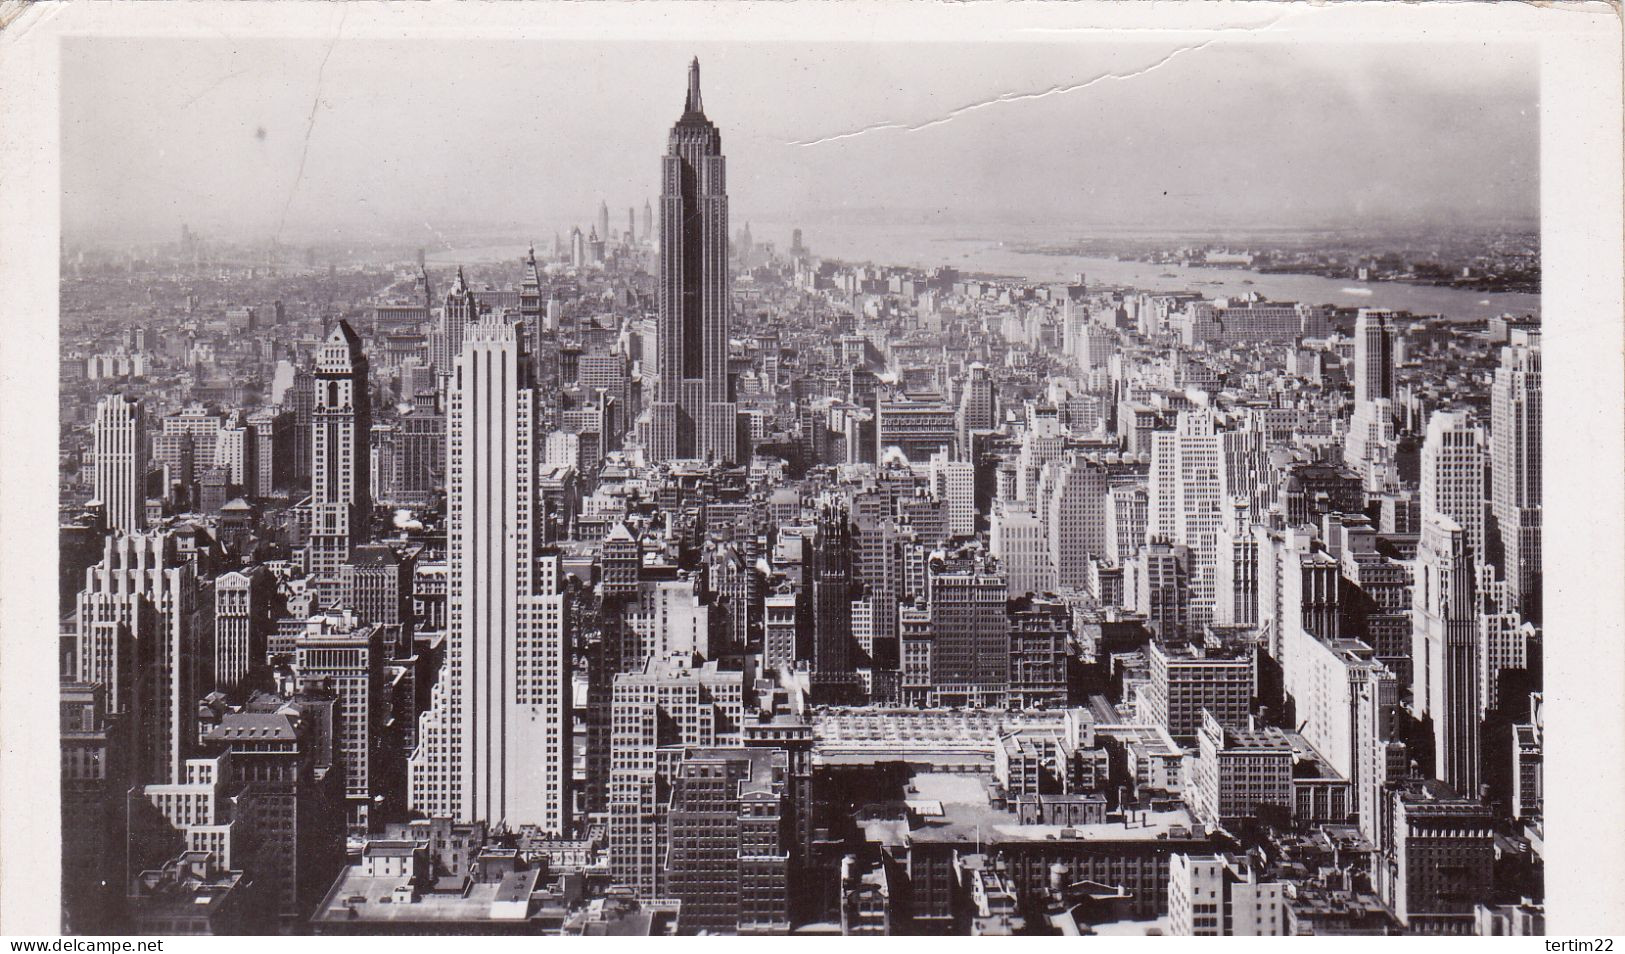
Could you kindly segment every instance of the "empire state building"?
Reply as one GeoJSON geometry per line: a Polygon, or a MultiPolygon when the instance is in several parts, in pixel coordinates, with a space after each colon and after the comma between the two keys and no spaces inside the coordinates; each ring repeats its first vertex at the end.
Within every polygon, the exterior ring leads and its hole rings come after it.
{"type": "Polygon", "coordinates": [[[728,376],[728,325],[730,301],[728,214],[724,161],[718,128],[703,113],[697,58],[690,65],[685,109],[670,133],[668,152],[662,159],[662,189],[660,211],[659,328],[658,392],[651,409],[649,451],[654,460],[704,458],[729,462],[737,461],[736,406],[730,399],[728,376]]]}

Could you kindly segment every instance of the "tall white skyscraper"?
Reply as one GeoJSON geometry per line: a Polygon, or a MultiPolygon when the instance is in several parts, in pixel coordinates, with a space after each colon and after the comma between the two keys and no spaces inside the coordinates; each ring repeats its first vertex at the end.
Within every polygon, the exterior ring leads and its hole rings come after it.
{"type": "Polygon", "coordinates": [[[1476,573],[1465,529],[1445,515],[1425,514],[1416,558],[1413,591],[1413,707],[1419,717],[1431,718],[1435,743],[1435,775],[1463,795],[1476,796],[1480,777],[1479,679],[1480,673],[1476,573]]]}
{"type": "Polygon", "coordinates": [[[230,485],[243,488],[245,494],[257,469],[256,446],[256,434],[252,425],[246,425],[239,416],[234,415],[232,419],[220,429],[215,447],[214,466],[227,468],[230,485]]]}
{"type": "Polygon", "coordinates": [[[1304,737],[1351,786],[1350,808],[1359,816],[1360,831],[1375,842],[1380,839],[1384,786],[1390,781],[1388,767],[1394,711],[1398,703],[1398,686],[1394,674],[1374,658],[1366,643],[1349,639],[1336,640],[1300,639],[1297,647],[1302,657],[1300,669],[1307,678],[1300,681],[1294,716],[1304,737]]]}
{"type": "Polygon", "coordinates": [[[145,527],[144,473],[146,460],[144,415],[138,401],[123,395],[109,395],[98,402],[94,427],[94,492],[103,507],[109,529],[133,533],[145,527]]]}
{"type": "Polygon", "coordinates": [[[1035,508],[1038,502],[1036,493],[1040,475],[1046,465],[1060,460],[1065,447],[1067,434],[1054,408],[1029,402],[1025,409],[1025,423],[1016,464],[1015,499],[1025,502],[1029,508],[1035,508]]]}
{"type": "Polygon", "coordinates": [[[1223,445],[1210,411],[1180,411],[1175,431],[1153,433],[1146,539],[1161,538],[1187,546],[1191,552],[1190,585],[1190,627],[1194,633],[1211,620],[1215,604],[1217,539],[1224,496],[1223,445]]]}
{"type": "Polygon", "coordinates": [[[1010,594],[1013,598],[1028,593],[1045,593],[1055,589],[1055,571],[1050,562],[1049,550],[1045,537],[1045,524],[1021,503],[1000,501],[995,503],[991,517],[988,552],[1003,562],[1010,594]]]}
{"type": "Polygon", "coordinates": [[[1106,500],[1109,477],[1104,464],[1075,454],[1048,466],[1040,518],[1045,523],[1049,560],[1060,587],[1080,589],[1087,585],[1089,560],[1105,555],[1106,500]]]}
{"type": "Polygon", "coordinates": [[[363,353],[361,339],[346,321],[338,322],[316,354],[314,380],[314,404],[312,414],[312,468],[310,532],[307,554],[307,570],[315,576],[324,600],[337,599],[341,566],[348,561],[355,544],[365,540],[371,515],[370,438],[372,421],[368,385],[368,363],[363,353]]]}
{"type": "Polygon", "coordinates": [[[1510,344],[1502,349],[1501,366],[1496,370],[1491,393],[1491,510],[1494,520],[1495,542],[1510,594],[1525,618],[1540,619],[1542,496],[1541,440],[1542,432],[1540,334],[1515,330],[1510,344]]]}
{"type": "Polygon", "coordinates": [[[1442,516],[1459,526],[1465,536],[1474,566],[1485,562],[1484,433],[1465,411],[1435,411],[1429,419],[1421,455],[1421,521],[1425,524],[1431,516],[1442,516]]]}
{"type": "Polygon", "coordinates": [[[975,533],[976,510],[974,496],[974,464],[963,460],[950,460],[946,452],[939,452],[930,459],[929,474],[932,493],[947,506],[949,534],[956,536],[969,536],[975,533]]]}
{"type": "Polygon", "coordinates": [[[409,763],[411,806],[429,815],[537,826],[548,832],[563,832],[569,823],[568,785],[571,771],[568,622],[558,555],[541,552],[542,528],[538,513],[537,456],[543,451],[536,419],[538,407],[522,326],[509,324],[499,311],[465,328],[463,350],[454,367],[448,412],[447,518],[449,582],[446,660],[420,724],[420,742],[409,763]]]}

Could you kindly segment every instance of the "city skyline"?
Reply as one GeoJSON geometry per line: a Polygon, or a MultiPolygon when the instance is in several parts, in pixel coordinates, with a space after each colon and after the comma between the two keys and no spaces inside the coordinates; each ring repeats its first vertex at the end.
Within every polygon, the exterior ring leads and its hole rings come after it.
{"type": "Polygon", "coordinates": [[[1538,214],[1538,68],[1530,48],[1500,42],[1463,57],[1450,45],[1117,42],[946,44],[936,53],[907,45],[503,42],[99,40],[64,45],[64,234],[168,239],[183,224],[230,239],[349,240],[385,233],[430,247],[455,247],[468,229],[559,231],[591,222],[605,197],[617,213],[659,195],[659,181],[645,161],[663,114],[681,105],[637,91],[659,87],[657,75],[700,55],[718,86],[710,110],[726,127],[742,175],[733,183],[735,220],[868,230],[902,221],[948,229],[999,229],[1018,237],[1043,229],[1377,228],[1531,223],[1538,214]],[[1009,162],[1026,174],[990,180],[987,173],[1009,162]],[[618,77],[612,85],[584,81],[606,66],[618,77]],[[945,56],[963,65],[946,75],[929,72],[945,56]],[[352,134],[369,146],[349,151],[352,134]]]}
{"type": "MultiPolygon", "coordinates": [[[[1433,241],[1132,249],[1176,289],[1073,271],[1051,281],[910,259],[860,263],[820,254],[821,232],[760,241],[735,212],[736,188],[838,197],[886,183],[885,163],[843,191],[750,147],[776,135],[772,119],[719,117],[731,102],[773,103],[774,88],[740,79],[738,56],[701,90],[703,52],[640,92],[674,91],[656,198],[642,207],[600,187],[583,221],[496,263],[433,269],[386,246],[381,259],[296,246],[244,258],[201,226],[140,252],[73,249],[63,256],[58,510],[63,809],[88,819],[63,834],[64,930],[147,934],[1090,935],[1536,935],[1546,933],[1546,722],[1539,240],[1488,228],[1433,241]],[[1533,301],[1519,312],[1428,312],[1402,306],[1408,288],[1460,306],[1533,301]],[[1339,285],[1362,303],[1274,294],[1297,278],[1339,285]]],[[[1324,161],[1325,126],[1307,152],[1272,137],[1193,137],[1235,147],[1215,158],[1159,152],[1255,223],[1281,204],[1312,215],[1311,186],[1360,211],[1400,202],[1447,233],[1464,207],[1516,207],[1504,189],[1536,173],[1510,154],[1489,161],[1514,173],[1386,167],[1413,147],[1324,161]],[[1473,185],[1418,205],[1430,174],[1473,185]]],[[[910,136],[1172,72],[1215,46],[1195,43],[1099,78],[785,143],[799,151],[863,142],[900,174],[926,157],[991,187],[969,210],[1038,207],[1023,188],[1086,195],[1023,157],[1074,158],[1028,113],[1017,136],[932,150],[910,136]]],[[[1426,108],[1362,82],[1332,90],[1392,119],[1442,128],[1454,96],[1403,77],[1426,108]]],[[[1153,144],[1197,95],[1111,127],[1153,144]]],[[[1088,260],[1074,239],[1048,229],[1015,253],[1088,260]]],[[[613,181],[623,112],[591,144],[613,181]]],[[[1168,169],[1111,180],[1125,209],[1168,169]]],[[[388,144],[347,128],[352,162],[388,144]]],[[[315,185],[370,200],[341,173],[315,185]]],[[[956,89],[911,91],[933,107],[956,89]]],[[[432,218],[434,189],[411,194],[432,218]]]]}

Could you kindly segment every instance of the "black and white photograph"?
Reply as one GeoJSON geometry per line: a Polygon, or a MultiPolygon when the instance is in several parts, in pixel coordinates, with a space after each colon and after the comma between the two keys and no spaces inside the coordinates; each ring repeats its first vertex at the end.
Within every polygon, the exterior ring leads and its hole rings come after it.
{"type": "Polygon", "coordinates": [[[337,937],[381,951],[398,936],[1590,936],[1543,949],[1605,953],[1625,927],[1625,705],[1619,8],[1605,4],[966,4],[140,4],[64,3],[17,10],[0,37],[20,94],[0,112],[18,132],[1,157],[1,530],[0,859],[5,934],[128,942],[37,950],[203,951],[198,935],[337,937]]]}

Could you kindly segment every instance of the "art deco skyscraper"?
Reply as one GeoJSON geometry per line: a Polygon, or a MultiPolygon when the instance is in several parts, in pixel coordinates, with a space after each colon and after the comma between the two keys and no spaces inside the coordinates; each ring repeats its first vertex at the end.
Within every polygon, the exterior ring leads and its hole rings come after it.
{"type": "Polygon", "coordinates": [[[537,457],[542,451],[537,424],[538,395],[533,385],[525,330],[498,312],[465,327],[463,351],[454,368],[448,408],[447,521],[448,603],[446,658],[420,726],[419,745],[410,760],[410,806],[430,816],[536,826],[549,833],[565,832],[569,819],[567,787],[571,771],[567,615],[558,556],[540,553],[543,528],[538,510],[537,457]]]}
{"type": "Polygon", "coordinates": [[[1423,524],[1433,516],[1444,516],[1460,526],[1468,545],[1472,561],[1475,566],[1485,563],[1484,433],[1465,411],[1436,411],[1429,419],[1421,455],[1420,503],[1423,524]]]}
{"type": "Polygon", "coordinates": [[[1215,569],[1218,535],[1228,470],[1223,437],[1216,429],[1213,414],[1205,411],[1180,411],[1175,430],[1153,434],[1152,461],[1149,483],[1148,540],[1162,538],[1189,547],[1193,563],[1190,568],[1191,631],[1201,633],[1201,627],[1211,621],[1215,600],[1215,569]]]}
{"type": "Polygon", "coordinates": [[[198,608],[196,565],[182,556],[173,533],[135,533],[107,535],[101,562],[85,572],[85,585],[77,600],[77,679],[106,686],[109,710],[130,715],[137,748],[133,755],[140,779],[163,784],[182,780],[185,762],[196,741],[196,706],[202,687],[213,683],[212,654],[200,647],[193,623],[198,608]]]}
{"type": "Polygon", "coordinates": [[[658,394],[651,410],[651,457],[656,460],[709,457],[721,462],[737,459],[736,406],[730,402],[727,375],[730,296],[728,232],[728,202],[720,134],[702,110],[698,59],[691,63],[684,112],[670,133],[668,153],[663,157],[660,225],[658,394]]]}
{"type": "Polygon", "coordinates": [[[1413,592],[1413,706],[1418,716],[1431,718],[1435,743],[1435,775],[1464,795],[1476,795],[1480,777],[1479,674],[1476,575],[1466,530],[1443,514],[1429,513],[1424,516],[1415,565],[1413,592]]]}
{"type": "Polygon", "coordinates": [[[306,562],[325,598],[337,598],[342,565],[349,559],[354,545],[366,539],[371,515],[370,438],[372,419],[368,386],[368,365],[359,336],[345,321],[339,321],[316,354],[312,419],[312,448],[311,523],[306,562]]]}
{"type": "Polygon", "coordinates": [[[144,419],[140,403],[123,395],[110,395],[98,402],[94,430],[94,492],[104,509],[108,527],[116,531],[133,532],[145,527],[144,471],[146,462],[144,419]]]}
{"type": "Polygon", "coordinates": [[[450,377],[454,361],[461,354],[464,329],[478,315],[478,307],[472,290],[468,287],[463,270],[459,266],[454,284],[444,299],[438,328],[430,335],[430,361],[439,377],[445,379],[450,377]]]}
{"type": "Polygon", "coordinates": [[[1502,350],[1501,366],[1496,370],[1491,393],[1491,509],[1494,518],[1496,545],[1509,590],[1525,618],[1540,619],[1542,492],[1541,439],[1542,432],[1540,335],[1516,331],[1514,341],[1502,350]]]}
{"type": "Polygon", "coordinates": [[[1357,315],[1354,336],[1355,358],[1355,400],[1357,404],[1383,399],[1392,400],[1394,396],[1394,353],[1395,317],[1392,312],[1378,309],[1360,309],[1357,315]]]}

